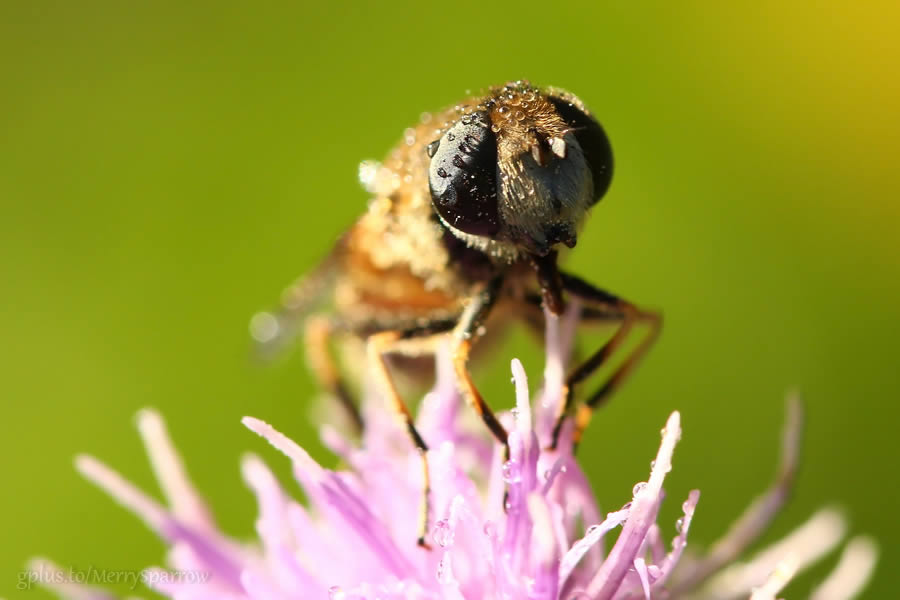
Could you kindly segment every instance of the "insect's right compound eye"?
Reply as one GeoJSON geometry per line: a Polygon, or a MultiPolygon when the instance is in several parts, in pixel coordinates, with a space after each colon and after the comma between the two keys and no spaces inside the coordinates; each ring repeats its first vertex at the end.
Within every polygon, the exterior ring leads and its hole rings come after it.
{"type": "Polygon", "coordinates": [[[429,173],[429,185],[433,206],[443,221],[452,227],[465,233],[481,236],[492,236],[500,230],[497,193],[497,151],[495,134],[491,131],[489,116],[485,111],[463,116],[442,137],[428,146],[428,153],[431,158],[429,173]]]}

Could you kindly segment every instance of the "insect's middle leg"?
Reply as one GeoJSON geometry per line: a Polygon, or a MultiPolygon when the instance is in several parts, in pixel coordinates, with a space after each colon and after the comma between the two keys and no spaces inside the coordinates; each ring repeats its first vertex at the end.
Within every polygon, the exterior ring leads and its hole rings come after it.
{"type": "Polygon", "coordinates": [[[386,355],[391,353],[414,357],[435,354],[439,343],[447,337],[447,333],[436,333],[434,328],[423,327],[404,330],[395,330],[376,333],[367,338],[367,359],[377,387],[392,409],[402,421],[407,432],[421,459],[423,482],[423,496],[420,513],[418,545],[429,549],[426,539],[430,517],[430,473],[427,458],[428,446],[416,428],[412,415],[396,388],[386,361],[386,355]]]}

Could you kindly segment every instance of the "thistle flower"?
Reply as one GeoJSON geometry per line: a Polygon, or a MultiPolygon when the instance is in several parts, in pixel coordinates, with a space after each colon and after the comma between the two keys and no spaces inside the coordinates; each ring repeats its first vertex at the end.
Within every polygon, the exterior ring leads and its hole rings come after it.
{"type": "MultiPolygon", "coordinates": [[[[169,545],[168,568],[154,567],[141,572],[145,584],[166,597],[196,600],[216,599],[445,600],[597,600],[635,598],[688,598],[773,600],[792,575],[833,549],[844,538],[844,519],[834,510],[824,509],[787,537],[743,562],[735,562],[749,544],[759,536],[784,502],[796,468],[800,423],[799,402],[790,402],[778,478],[710,550],[700,554],[685,553],[686,539],[701,495],[694,489],[682,503],[682,516],[674,526],[656,523],[665,479],[672,468],[673,451],[681,436],[681,416],[676,411],[667,419],[648,479],[634,485],[631,502],[603,515],[571,451],[571,431],[564,429],[558,451],[547,451],[554,417],[562,397],[564,365],[578,314],[574,306],[563,319],[548,318],[548,345],[543,390],[532,404],[525,372],[517,359],[512,362],[517,404],[505,417],[512,457],[504,463],[501,450],[466,422],[447,355],[438,356],[438,382],[422,403],[417,425],[432,447],[428,455],[432,476],[430,551],[416,546],[417,511],[421,498],[421,471],[418,457],[399,424],[382,410],[379,398],[366,397],[363,404],[367,427],[360,443],[353,443],[328,426],[322,428],[323,441],[347,466],[338,472],[323,468],[299,446],[267,423],[247,416],[242,423],[287,456],[308,500],[307,507],[291,498],[258,456],[244,457],[241,473],[258,500],[257,541],[249,544],[232,539],[218,529],[204,501],[193,487],[157,413],[147,410],[138,414],[138,427],[168,506],[150,498],[101,462],[84,455],[76,459],[77,470],[137,515],[169,545]]],[[[835,571],[813,594],[818,599],[851,598],[862,589],[874,565],[876,550],[868,538],[857,538],[848,543],[835,571]]],[[[40,558],[30,563],[33,577],[66,598],[95,599],[111,597],[102,590],[64,580],[60,567],[40,558]]]]}

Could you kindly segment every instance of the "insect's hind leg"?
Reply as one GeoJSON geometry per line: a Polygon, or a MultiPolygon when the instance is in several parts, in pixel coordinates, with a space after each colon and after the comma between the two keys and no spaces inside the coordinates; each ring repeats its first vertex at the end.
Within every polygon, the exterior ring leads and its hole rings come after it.
{"type": "Polygon", "coordinates": [[[341,329],[332,317],[324,315],[315,315],[308,318],[305,323],[304,334],[304,340],[306,359],[311,372],[317,381],[327,392],[338,400],[356,434],[361,434],[364,428],[364,424],[359,407],[346,385],[334,358],[330,346],[336,332],[341,329]]]}
{"type": "Polygon", "coordinates": [[[574,388],[601,368],[628,338],[635,324],[646,323],[650,329],[641,340],[626,356],[622,363],[611,373],[606,381],[579,406],[576,412],[572,441],[573,447],[577,447],[594,411],[618,388],[657,339],[662,325],[661,313],[642,309],[628,301],[602,290],[577,277],[561,272],[563,290],[587,304],[582,318],[620,322],[618,327],[610,339],[570,373],[566,380],[565,401],[561,407],[552,434],[551,448],[556,449],[564,421],[571,412],[574,404],[574,388]]]}
{"type": "Polygon", "coordinates": [[[420,455],[423,479],[423,496],[420,515],[418,545],[429,549],[426,539],[430,517],[430,472],[427,459],[428,446],[416,428],[412,415],[397,390],[387,364],[386,355],[394,353],[413,357],[434,354],[441,340],[446,339],[446,332],[453,326],[448,324],[432,325],[401,330],[393,330],[376,333],[367,338],[367,359],[381,395],[387,400],[391,408],[401,420],[413,444],[420,455]]]}

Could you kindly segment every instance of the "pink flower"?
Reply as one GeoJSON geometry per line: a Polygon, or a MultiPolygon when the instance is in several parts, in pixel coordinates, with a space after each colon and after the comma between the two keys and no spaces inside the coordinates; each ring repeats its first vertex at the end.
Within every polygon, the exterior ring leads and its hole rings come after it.
{"type": "MultiPolygon", "coordinates": [[[[321,432],[326,445],[343,458],[348,468],[336,472],[321,467],[300,447],[269,424],[248,416],[243,423],[287,456],[308,499],[308,507],[291,498],[259,457],[244,457],[241,472],[259,502],[258,541],[250,545],[227,537],[214,523],[203,499],[195,491],[157,413],[143,410],[137,424],[169,506],[159,504],[95,458],[80,455],[75,462],[80,472],[137,515],[169,545],[168,567],[142,570],[143,582],[166,597],[197,600],[214,599],[446,600],[598,600],[628,598],[774,598],[789,577],[837,545],[844,536],[844,521],[837,512],[826,508],[782,541],[743,562],[735,562],[781,507],[794,475],[800,426],[799,402],[791,403],[778,479],[707,553],[688,556],[683,550],[700,495],[695,489],[682,502],[683,517],[675,524],[657,524],[657,515],[664,498],[663,482],[672,468],[673,452],[681,436],[681,416],[675,411],[667,420],[647,481],[635,484],[630,502],[603,515],[567,441],[565,429],[559,451],[546,451],[555,412],[561,399],[565,358],[577,317],[575,308],[563,320],[548,319],[548,349],[543,388],[536,402],[530,402],[528,381],[519,361],[512,361],[517,407],[503,418],[510,433],[511,459],[504,463],[500,449],[471,422],[458,397],[448,357],[438,357],[438,381],[421,406],[417,426],[432,447],[428,457],[432,475],[430,551],[416,546],[421,471],[418,457],[398,423],[382,409],[380,398],[365,397],[366,433],[357,445],[325,425],[321,432]]],[[[816,598],[851,598],[864,586],[875,560],[875,547],[866,537],[850,541],[833,575],[818,589],[816,598]]],[[[107,598],[107,593],[58,577],[64,571],[44,559],[31,564],[33,579],[69,598],[107,598]]]]}

